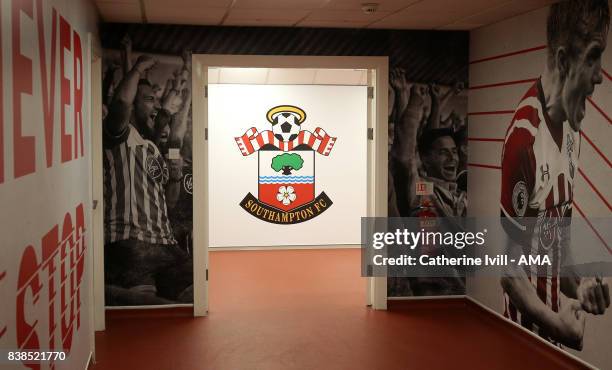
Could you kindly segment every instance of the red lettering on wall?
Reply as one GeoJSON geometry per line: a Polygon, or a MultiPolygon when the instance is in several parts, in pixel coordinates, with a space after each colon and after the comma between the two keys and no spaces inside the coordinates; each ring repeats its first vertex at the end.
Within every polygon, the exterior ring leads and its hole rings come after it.
{"type": "MultiPolygon", "coordinates": [[[[36,327],[38,321],[29,322],[25,316],[26,309],[25,304],[26,293],[29,291],[34,297],[34,302],[38,301],[38,296],[42,288],[39,278],[38,273],[39,268],[35,250],[30,244],[23,252],[19,270],[18,283],[18,289],[16,303],[16,326],[17,344],[20,350],[40,350],[40,345],[36,327]]],[[[23,364],[31,369],[36,370],[41,368],[40,363],[23,364]]]]}
{"type": "Polygon", "coordinates": [[[62,239],[60,250],[60,258],[61,270],[60,274],[61,296],[60,314],[62,345],[65,352],[70,352],[72,343],[73,323],[75,318],[74,301],[74,281],[76,260],[75,256],[73,227],[70,213],[66,213],[63,224],[62,239]]]}
{"type": "Polygon", "coordinates": [[[50,52],[51,52],[50,60],[47,62],[46,51],[46,43],[42,0],[37,0],[36,4],[37,12],[38,43],[39,47],[42,96],[46,158],[46,166],[51,168],[53,159],[53,134],[55,99],[56,63],[57,13],[55,9],[52,10],[52,26],[50,52]],[[47,73],[47,63],[50,62],[50,74],[47,73]]]}
{"type": "MultiPolygon", "coordinates": [[[[81,202],[76,208],[73,218],[70,212],[65,214],[61,231],[61,239],[59,239],[60,226],[56,224],[42,237],[42,259],[39,264],[34,247],[30,245],[24,250],[19,271],[18,288],[16,300],[17,330],[17,341],[20,349],[36,350],[41,349],[39,341],[39,331],[36,326],[39,321],[26,317],[26,312],[33,312],[32,307],[26,307],[26,302],[30,302],[35,306],[39,304],[48,309],[49,319],[48,333],[49,337],[49,345],[42,348],[46,350],[61,350],[70,352],[72,346],[74,333],[80,328],[80,316],[81,300],[80,290],[83,279],[85,263],[85,209],[81,202]],[[47,269],[48,281],[48,292],[49,300],[45,302],[39,302],[40,294],[43,288],[40,274],[47,269]],[[61,334],[61,339],[56,340],[56,334],[61,334]],[[56,310],[58,298],[60,310],[56,310]],[[56,278],[59,272],[59,282],[56,278]],[[58,319],[61,325],[57,325],[58,319]]],[[[40,364],[28,365],[33,369],[40,369],[40,364]]],[[[55,364],[51,361],[49,365],[51,369],[55,368],[55,364]]],[[[0,281],[5,276],[0,273],[0,281]]]]}
{"type": "Polygon", "coordinates": [[[48,277],[48,289],[49,303],[48,307],[49,321],[48,333],[49,332],[49,348],[55,348],[55,338],[54,333],[57,326],[55,318],[55,299],[56,295],[55,280],[55,273],[56,269],[55,264],[55,256],[57,255],[59,248],[59,229],[56,224],[42,239],[42,260],[45,261],[43,268],[47,267],[48,277]]]}
{"type": "MultiPolygon", "coordinates": [[[[4,164],[4,123],[3,100],[3,89],[0,89],[0,185],[4,182],[5,171],[4,164]]],[[[0,83],[4,88],[3,79],[3,62],[2,53],[0,53],[0,83]]],[[[0,41],[2,38],[2,27],[0,27],[0,41]]],[[[0,6],[0,21],[2,18],[2,12],[0,6]]],[[[0,329],[0,338],[3,334],[1,331],[3,329],[0,329]]]]}
{"type": "Polygon", "coordinates": [[[64,50],[71,51],[71,29],[69,23],[60,15],[60,68],[61,102],[60,106],[61,112],[61,159],[62,163],[69,162],[72,158],[72,135],[66,133],[66,116],[65,107],[70,104],[71,100],[70,81],[66,78],[64,50]]]}
{"type": "Polygon", "coordinates": [[[77,325],[76,329],[80,329],[80,307],[81,309],[80,283],[82,282],[85,268],[85,240],[84,236],[85,228],[85,220],[83,203],[80,203],[76,209],[76,223],[75,227],[76,237],[76,254],[77,258],[76,271],[76,299],[77,325]]]}
{"type": "Polygon", "coordinates": [[[13,131],[14,177],[18,178],[31,173],[35,172],[35,140],[33,136],[22,136],[22,104],[21,93],[32,95],[32,61],[21,54],[21,47],[20,43],[21,35],[21,26],[20,17],[22,12],[31,18],[33,17],[33,4],[32,0],[20,0],[12,2],[12,14],[11,18],[12,26],[12,40],[13,104],[13,131]]]}
{"type": "MultiPolygon", "coordinates": [[[[1,338],[6,334],[7,330],[7,326],[5,325],[0,325],[0,338],[1,338]]],[[[0,282],[6,277],[7,273],[6,271],[2,271],[4,272],[0,272],[0,282]]]]}
{"type": "Polygon", "coordinates": [[[73,33],[73,57],[74,61],[73,74],[74,98],[74,151],[75,159],[79,157],[78,150],[80,143],[80,156],[84,157],[83,134],[83,122],[82,115],[83,93],[83,74],[82,51],[80,35],[75,31],[73,33]]]}

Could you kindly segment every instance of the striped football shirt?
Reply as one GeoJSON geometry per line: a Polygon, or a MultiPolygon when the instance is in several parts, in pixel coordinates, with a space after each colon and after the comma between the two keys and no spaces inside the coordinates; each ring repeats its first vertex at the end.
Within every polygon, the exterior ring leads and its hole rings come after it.
{"type": "Polygon", "coordinates": [[[104,180],[105,243],[109,243],[124,240],[138,240],[154,244],[163,244],[167,245],[176,244],[169,221],[165,195],[165,189],[169,176],[166,164],[159,150],[154,143],[143,138],[134,126],[128,125],[125,133],[116,138],[111,138],[105,135],[105,144],[103,160],[104,180]]]}
{"type": "MultiPolygon", "coordinates": [[[[574,180],[577,171],[580,142],[580,134],[572,129],[567,121],[560,124],[552,122],[545,108],[544,97],[540,79],[527,91],[516,109],[511,123],[506,133],[502,157],[502,171],[500,209],[503,226],[507,234],[518,244],[522,246],[522,253],[527,256],[531,255],[548,256],[552,265],[536,264],[523,266],[529,281],[535,289],[540,300],[556,313],[560,308],[560,289],[559,272],[565,246],[569,241],[562,229],[571,216],[574,180]]],[[[528,315],[521,314],[510,300],[508,295],[504,293],[505,316],[549,340],[549,334],[542,331],[528,315]]]]}

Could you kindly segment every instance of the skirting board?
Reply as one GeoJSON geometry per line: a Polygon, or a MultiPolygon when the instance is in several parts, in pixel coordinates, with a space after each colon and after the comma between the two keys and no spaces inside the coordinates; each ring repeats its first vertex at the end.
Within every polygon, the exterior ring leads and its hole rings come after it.
{"type": "Polygon", "coordinates": [[[85,370],[88,370],[92,364],[93,352],[90,351],[88,358],[88,361],[87,361],[85,370]]]}
{"type": "Polygon", "coordinates": [[[586,362],[573,354],[555,346],[546,340],[520,325],[506,318],[501,314],[488,307],[481,302],[468,295],[444,295],[442,296],[432,296],[416,297],[412,296],[400,297],[387,297],[387,301],[398,301],[398,303],[402,301],[416,301],[425,302],[429,301],[433,303],[437,301],[456,302],[463,300],[470,304],[471,304],[493,316],[496,320],[501,320],[506,323],[528,335],[551,349],[589,369],[595,370],[599,370],[598,368],[586,362]]]}
{"type": "Polygon", "coordinates": [[[485,311],[508,324],[511,325],[529,335],[543,344],[550,348],[590,369],[594,370],[598,370],[598,368],[588,363],[576,356],[552,344],[548,341],[530,331],[517,323],[507,319],[501,314],[488,307],[479,301],[470,296],[466,296],[467,301],[481,309],[485,311]]]}
{"type": "Polygon", "coordinates": [[[500,321],[512,328],[520,330],[522,334],[526,334],[531,339],[545,346],[547,350],[551,350],[563,356],[588,369],[599,370],[598,368],[588,363],[574,355],[552,344],[529,330],[514,322],[505,318],[502,314],[498,313],[472,297],[465,295],[453,295],[449,296],[402,297],[388,297],[387,300],[391,302],[397,302],[399,308],[411,301],[418,302],[425,307],[445,308],[449,305],[459,304],[463,303],[485,312],[490,315],[496,320],[500,321]]]}

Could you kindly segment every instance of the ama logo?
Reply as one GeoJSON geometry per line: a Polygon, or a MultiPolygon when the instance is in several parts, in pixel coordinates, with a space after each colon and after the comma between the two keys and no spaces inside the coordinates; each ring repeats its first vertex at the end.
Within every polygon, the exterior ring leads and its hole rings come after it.
{"type": "Polygon", "coordinates": [[[306,118],[306,114],[301,108],[290,105],[282,105],[271,108],[265,115],[273,130],[258,131],[254,128],[250,128],[241,136],[235,138],[239,149],[245,157],[257,152],[258,158],[258,198],[248,193],[240,204],[244,210],[263,221],[279,224],[294,224],[307,221],[321,214],[333,204],[331,200],[323,191],[315,197],[315,159],[316,153],[328,157],[336,141],[336,137],[331,137],[322,128],[316,128],[313,132],[302,130],[301,126],[306,118]]]}

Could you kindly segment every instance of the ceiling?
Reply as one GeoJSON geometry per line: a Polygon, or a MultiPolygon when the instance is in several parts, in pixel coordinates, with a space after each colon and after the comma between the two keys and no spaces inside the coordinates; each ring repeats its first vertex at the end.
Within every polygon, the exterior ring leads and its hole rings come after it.
{"type": "Polygon", "coordinates": [[[470,30],[543,7],[557,0],[172,0],[94,0],[105,22],[178,24],[232,26],[265,26],[288,27],[401,29],[470,30]],[[378,3],[376,12],[367,15],[362,9],[363,3],[378,3]]]}
{"type": "Polygon", "coordinates": [[[245,68],[209,67],[208,82],[211,84],[237,84],[292,85],[298,84],[315,85],[338,85],[367,86],[367,70],[359,69],[313,69],[291,68],[245,68]]]}

